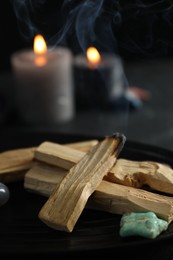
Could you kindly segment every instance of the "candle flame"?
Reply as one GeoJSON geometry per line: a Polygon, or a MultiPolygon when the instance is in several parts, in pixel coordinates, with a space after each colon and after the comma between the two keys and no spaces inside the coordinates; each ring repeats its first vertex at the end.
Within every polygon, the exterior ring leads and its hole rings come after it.
{"type": "Polygon", "coordinates": [[[42,35],[39,34],[35,36],[34,41],[34,53],[37,55],[35,59],[35,64],[38,66],[44,66],[47,62],[45,55],[47,51],[47,46],[45,41],[42,35]]]}
{"type": "Polygon", "coordinates": [[[42,35],[38,34],[40,35],[36,35],[34,39],[34,53],[37,54],[42,54],[46,53],[47,49],[47,46],[45,41],[42,35]]]}
{"type": "Polygon", "coordinates": [[[86,52],[87,58],[90,63],[90,64],[95,65],[97,65],[101,60],[101,56],[97,49],[94,47],[89,47],[86,52]]]}

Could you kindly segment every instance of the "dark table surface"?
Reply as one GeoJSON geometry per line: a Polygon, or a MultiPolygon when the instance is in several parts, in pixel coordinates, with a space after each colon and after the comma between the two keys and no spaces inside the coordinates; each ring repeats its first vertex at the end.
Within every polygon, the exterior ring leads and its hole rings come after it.
{"type": "MultiPolygon", "coordinates": [[[[159,60],[149,60],[124,63],[125,72],[130,86],[135,86],[151,91],[151,98],[147,101],[143,102],[141,107],[125,112],[127,113],[108,112],[92,113],[89,111],[77,111],[75,118],[72,121],[55,125],[41,125],[33,126],[24,124],[15,118],[13,103],[13,80],[9,71],[0,73],[0,90],[4,97],[8,94],[8,98],[4,100],[8,103],[7,109],[1,108],[0,140],[1,150],[12,147],[17,143],[16,136],[19,138],[19,145],[20,143],[20,133],[22,138],[26,132],[33,132],[42,133],[42,136],[47,133],[58,134],[64,134],[68,136],[85,136],[89,137],[96,136],[100,137],[117,132],[123,132],[126,136],[128,140],[163,148],[167,150],[173,151],[173,100],[173,59],[163,59],[159,60]]],[[[153,245],[146,247],[128,249],[128,252],[119,251],[121,258],[125,255],[138,257],[141,259],[173,259],[173,252],[172,239],[168,241],[163,241],[154,247],[153,245]],[[141,250],[141,253],[137,250],[141,250]]],[[[110,251],[105,254],[108,256],[115,253],[110,251]]],[[[95,252],[96,256],[99,252],[95,252]]]]}

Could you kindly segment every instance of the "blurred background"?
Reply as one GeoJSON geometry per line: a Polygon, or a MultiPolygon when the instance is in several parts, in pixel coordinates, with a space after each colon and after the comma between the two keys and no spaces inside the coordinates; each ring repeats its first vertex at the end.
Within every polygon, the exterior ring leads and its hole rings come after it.
{"type": "Polygon", "coordinates": [[[103,1],[94,1],[88,0],[82,2],[78,0],[74,1],[62,0],[58,1],[54,0],[50,1],[30,1],[9,0],[0,2],[1,36],[1,69],[9,69],[10,63],[9,59],[12,52],[25,47],[32,47],[34,36],[38,33],[42,33],[48,44],[55,45],[65,45],[71,48],[74,53],[84,51],[89,44],[95,44],[102,51],[118,53],[125,60],[153,59],[164,57],[169,58],[173,52],[173,31],[172,22],[173,4],[171,0],[160,1],[156,0],[144,1],[123,1],[119,0],[103,1]]]}
{"type": "Polygon", "coordinates": [[[173,107],[172,97],[173,93],[173,75],[172,71],[173,67],[173,5],[172,1],[136,1],[118,1],[114,0],[110,1],[101,0],[71,1],[63,0],[65,1],[31,1],[7,0],[0,3],[1,34],[0,49],[0,90],[2,94],[1,107],[1,126],[6,128],[10,127],[31,127],[18,120],[13,103],[13,80],[11,76],[11,69],[10,58],[12,53],[23,48],[31,48],[35,34],[40,33],[44,36],[48,45],[60,46],[66,46],[71,49],[74,55],[85,51],[88,46],[92,44],[98,47],[98,49],[104,52],[118,54],[122,58],[126,80],[129,90],[126,100],[128,103],[128,111],[121,113],[114,111],[102,111],[102,113],[88,113],[88,111],[77,111],[76,117],[70,122],[53,126],[44,125],[41,129],[73,134],[104,135],[119,131],[125,132],[130,139],[150,143],[172,149],[173,143],[173,119],[172,115],[173,107]]]}

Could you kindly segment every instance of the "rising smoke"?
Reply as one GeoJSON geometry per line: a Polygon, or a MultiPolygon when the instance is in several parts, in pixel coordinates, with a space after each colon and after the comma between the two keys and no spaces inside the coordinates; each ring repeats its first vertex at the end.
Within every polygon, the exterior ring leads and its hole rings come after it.
{"type": "Polygon", "coordinates": [[[40,33],[44,35],[48,44],[52,46],[65,45],[69,47],[75,52],[85,51],[88,46],[95,45],[101,51],[120,53],[128,56],[136,54],[140,56],[155,56],[168,53],[173,47],[173,0],[164,0],[160,1],[156,0],[121,0],[66,0],[62,1],[58,0],[37,0],[11,0],[18,22],[21,36],[31,43],[35,34],[40,33]]]}

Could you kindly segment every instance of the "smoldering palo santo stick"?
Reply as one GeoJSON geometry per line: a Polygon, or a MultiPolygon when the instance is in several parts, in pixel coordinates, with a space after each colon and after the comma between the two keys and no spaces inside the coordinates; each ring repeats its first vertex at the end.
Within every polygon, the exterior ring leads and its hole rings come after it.
{"type": "Polygon", "coordinates": [[[89,197],[95,190],[99,185],[104,177],[114,164],[119,154],[123,147],[126,140],[126,137],[122,134],[117,133],[110,137],[106,137],[91,149],[77,164],[72,167],[64,177],[61,182],[57,185],[52,193],[46,202],[41,209],[38,215],[39,219],[51,228],[68,232],[72,231],[86,204],[89,197]]]}

